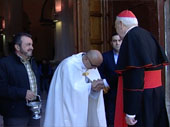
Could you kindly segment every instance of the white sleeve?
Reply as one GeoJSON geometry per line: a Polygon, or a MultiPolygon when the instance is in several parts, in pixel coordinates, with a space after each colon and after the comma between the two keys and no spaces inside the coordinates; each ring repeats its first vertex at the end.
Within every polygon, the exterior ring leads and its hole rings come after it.
{"type": "Polygon", "coordinates": [[[136,116],[137,115],[132,115],[126,114],[127,117],[131,118],[135,118],[136,116]]]}
{"type": "Polygon", "coordinates": [[[93,99],[97,99],[99,97],[100,91],[98,92],[94,92],[96,91],[91,90],[90,95],[93,99]]]}
{"type": "Polygon", "coordinates": [[[105,80],[107,79],[103,79],[104,85],[105,87],[109,87],[109,85],[107,81],[105,80]]]}

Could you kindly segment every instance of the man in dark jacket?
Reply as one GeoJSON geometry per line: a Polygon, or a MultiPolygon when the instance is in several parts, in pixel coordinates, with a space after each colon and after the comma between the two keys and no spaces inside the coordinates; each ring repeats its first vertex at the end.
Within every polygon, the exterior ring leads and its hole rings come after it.
{"type": "Polygon", "coordinates": [[[36,127],[40,126],[40,119],[36,120],[35,121],[32,117],[32,113],[29,108],[26,104],[27,102],[35,100],[36,96],[41,93],[39,93],[39,74],[37,66],[33,58],[32,57],[33,46],[33,42],[30,35],[26,33],[18,33],[14,38],[13,44],[14,44],[15,53],[14,53],[9,56],[0,59],[0,106],[1,114],[3,115],[4,125],[6,127],[28,127],[36,126],[36,127]]]}
{"type": "Polygon", "coordinates": [[[104,93],[104,99],[106,115],[107,125],[109,127],[114,127],[114,120],[115,108],[116,98],[117,90],[118,76],[116,72],[115,71],[116,66],[118,57],[119,51],[122,41],[120,38],[121,37],[117,34],[113,34],[112,38],[110,42],[110,43],[113,49],[109,51],[103,53],[103,62],[99,68],[99,72],[103,80],[107,87],[107,85],[108,85],[110,89],[106,92],[108,93],[104,93]]]}

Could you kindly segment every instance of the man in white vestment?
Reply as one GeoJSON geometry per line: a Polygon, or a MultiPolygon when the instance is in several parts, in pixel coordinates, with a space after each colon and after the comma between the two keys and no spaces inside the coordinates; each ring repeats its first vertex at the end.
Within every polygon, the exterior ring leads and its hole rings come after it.
{"type": "Polygon", "coordinates": [[[97,69],[98,66],[102,63],[103,59],[101,54],[98,50],[89,50],[91,51],[79,53],[71,56],[65,59],[60,63],[55,72],[52,79],[47,100],[47,102],[45,114],[44,127],[106,127],[105,108],[104,110],[103,92],[104,84],[97,69]]]}

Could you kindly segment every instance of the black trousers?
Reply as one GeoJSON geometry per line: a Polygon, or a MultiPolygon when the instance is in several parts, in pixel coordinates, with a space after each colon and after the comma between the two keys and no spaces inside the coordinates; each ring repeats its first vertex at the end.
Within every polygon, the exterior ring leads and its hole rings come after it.
{"type": "Polygon", "coordinates": [[[5,117],[3,117],[4,125],[4,127],[40,127],[40,119],[36,120],[33,119],[31,115],[30,117],[26,117],[16,118],[11,117],[13,118],[9,117],[11,118],[5,117]]]}
{"type": "Polygon", "coordinates": [[[104,98],[105,108],[106,113],[107,127],[114,127],[114,123],[115,109],[116,101],[117,89],[116,88],[114,89],[110,89],[110,91],[106,94],[104,94],[104,98]]]}

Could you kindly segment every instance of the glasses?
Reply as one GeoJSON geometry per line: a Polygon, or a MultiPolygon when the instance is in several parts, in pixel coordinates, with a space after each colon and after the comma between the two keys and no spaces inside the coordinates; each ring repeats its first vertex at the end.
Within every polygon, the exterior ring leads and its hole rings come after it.
{"type": "Polygon", "coordinates": [[[87,55],[85,56],[87,57],[89,62],[91,65],[91,67],[97,68],[99,66],[97,65],[92,64],[91,60],[89,59],[87,55]]]}

